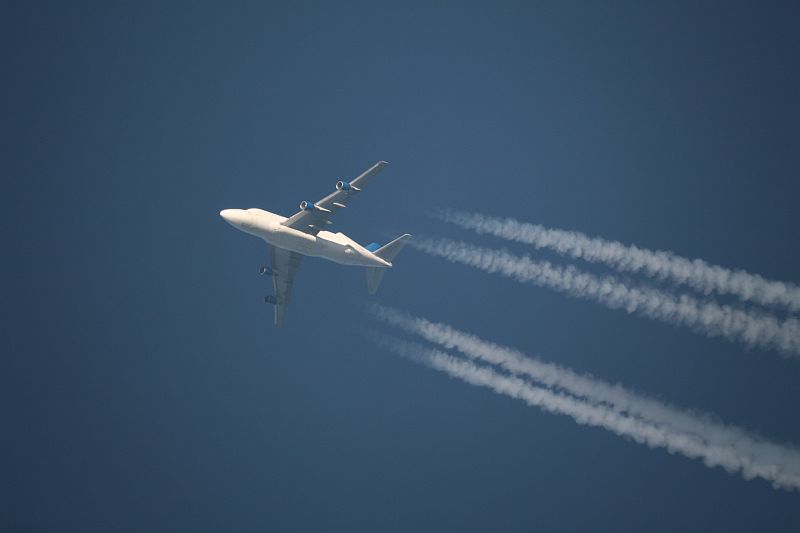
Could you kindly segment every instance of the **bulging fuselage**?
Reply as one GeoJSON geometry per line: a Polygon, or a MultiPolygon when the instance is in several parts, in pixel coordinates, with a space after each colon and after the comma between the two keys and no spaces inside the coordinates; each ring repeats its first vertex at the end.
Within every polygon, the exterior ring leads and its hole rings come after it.
{"type": "Polygon", "coordinates": [[[344,234],[320,231],[316,236],[282,225],[286,217],[255,208],[245,209],[225,209],[219,213],[229,224],[242,231],[260,238],[274,246],[307,256],[320,257],[340,264],[367,267],[392,267],[391,263],[380,258],[344,234]]]}

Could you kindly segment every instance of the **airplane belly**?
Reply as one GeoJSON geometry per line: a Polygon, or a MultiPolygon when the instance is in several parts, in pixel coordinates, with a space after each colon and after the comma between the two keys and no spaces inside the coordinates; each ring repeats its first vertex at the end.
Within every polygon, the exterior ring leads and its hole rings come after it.
{"type": "Polygon", "coordinates": [[[346,246],[323,238],[318,237],[312,251],[310,253],[317,257],[320,257],[344,265],[360,265],[360,257],[346,246]]]}
{"type": "Polygon", "coordinates": [[[383,266],[377,264],[370,257],[365,257],[347,242],[339,242],[301,232],[281,225],[272,225],[261,229],[261,237],[267,242],[279,248],[286,249],[307,256],[323,258],[342,265],[361,266],[383,266]]]}
{"type": "Polygon", "coordinates": [[[278,227],[272,227],[264,228],[261,233],[261,237],[270,244],[279,248],[286,249],[304,255],[314,255],[314,250],[317,240],[315,236],[280,226],[278,227]]]}
{"type": "Polygon", "coordinates": [[[344,248],[338,249],[333,249],[327,248],[322,251],[326,254],[322,256],[329,260],[343,265],[356,266],[368,266],[364,259],[355,253],[349,252],[344,248]]]}
{"type": "Polygon", "coordinates": [[[304,240],[298,239],[276,238],[269,236],[273,238],[265,238],[265,240],[276,247],[292,251],[307,256],[315,256],[313,243],[310,243],[304,240]]]}

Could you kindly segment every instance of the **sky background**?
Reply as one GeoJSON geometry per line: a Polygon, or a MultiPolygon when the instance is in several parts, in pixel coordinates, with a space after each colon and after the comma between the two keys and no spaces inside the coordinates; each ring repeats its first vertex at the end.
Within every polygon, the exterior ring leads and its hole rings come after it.
{"type": "Polygon", "coordinates": [[[800,362],[755,350],[459,266],[406,249],[373,298],[368,296],[362,270],[307,258],[298,273],[285,328],[277,331],[262,297],[272,289],[256,270],[268,257],[263,243],[230,227],[218,216],[219,209],[256,207],[291,216],[300,200],[316,200],[381,158],[392,162],[334,226],[364,244],[404,233],[443,235],[498,247],[503,242],[456,229],[426,216],[435,207],[451,207],[516,218],[676,253],[799,283],[800,41],[797,3],[672,2],[324,3],[2,2],[1,24],[4,287],[0,483],[0,531],[544,531],[799,531],[800,496],[640,445],[460,382],[374,347],[361,334],[381,327],[362,310],[372,300],[424,316],[675,404],[705,411],[781,442],[800,444],[800,362]]]}

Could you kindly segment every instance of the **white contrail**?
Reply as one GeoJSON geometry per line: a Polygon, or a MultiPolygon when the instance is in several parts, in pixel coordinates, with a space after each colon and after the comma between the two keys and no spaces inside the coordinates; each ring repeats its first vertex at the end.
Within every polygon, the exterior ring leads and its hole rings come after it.
{"type": "Polygon", "coordinates": [[[573,296],[593,300],[614,309],[620,309],[672,324],[685,326],[709,336],[721,336],[730,340],[741,341],[749,346],[774,349],[787,356],[798,356],[800,352],[800,320],[793,318],[782,320],[763,312],[742,310],[710,302],[701,302],[685,293],[678,296],[647,286],[630,286],[611,276],[599,277],[572,267],[558,267],[547,261],[537,261],[527,256],[516,256],[502,250],[480,247],[459,241],[419,237],[409,244],[421,251],[458,263],[469,265],[487,272],[500,274],[520,281],[561,291],[573,296]]]}
{"type": "Polygon", "coordinates": [[[734,295],[744,302],[751,302],[769,306],[782,306],[793,312],[800,310],[800,287],[791,283],[771,280],[740,270],[733,270],[710,264],[700,259],[688,259],[667,251],[657,251],[625,245],[620,242],[591,237],[579,232],[546,228],[541,225],[521,222],[510,218],[501,218],[453,210],[444,210],[434,215],[442,220],[481,234],[488,234],[509,240],[533,245],[537,248],[546,248],[566,256],[604,264],[623,272],[642,273],[660,280],[686,285],[707,295],[713,293],[734,295]]]}
{"type": "Polygon", "coordinates": [[[800,450],[790,446],[777,444],[740,428],[723,424],[708,415],[682,410],[629,390],[618,384],[613,385],[591,377],[578,374],[569,369],[526,356],[522,352],[483,340],[474,335],[460,331],[446,324],[432,322],[420,317],[415,317],[388,307],[372,304],[367,307],[377,318],[393,326],[447,349],[455,349],[470,359],[478,359],[489,364],[496,365],[513,374],[530,378],[547,387],[554,388],[583,399],[594,405],[604,406],[622,414],[641,418],[651,423],[663,426],[675,432],[692,435],[700,441],[733,450],[738,457],[744,457],[751,461],[774,464],[782,471],[788,471],[800,476],[800,450]]]}
{"type": "Polygon", "coordinates": [[[395,352],[471,384],[489,388],[498,393],[522,400],[529,405],[538,407],[549,413],[568,415],[578,424],[600,427],[650,447],[666,448],[669,453],[680,453],[686,457],[700,459],[709,467],[719,466],[731,473],[739,472],[746,480],[759,477],[772,483],[775,488],[800,489],[800,476],[795,472],[784,472],[774,464],[760,462],[750,457],[741,457],[732,449],[702,441],[693,435],[677,433],[666,428],[639,418],[619,413],[601,405],[594,405],[569,395],[534,385],[518,377],[502,375],[488,367],[478,365],[450,355],[445,352],[386,336],[380,336],[375,341],[395,352]]]}

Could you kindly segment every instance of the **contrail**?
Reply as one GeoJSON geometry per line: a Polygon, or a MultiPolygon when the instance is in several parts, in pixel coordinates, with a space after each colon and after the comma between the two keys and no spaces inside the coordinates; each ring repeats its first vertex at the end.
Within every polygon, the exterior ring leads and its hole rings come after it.
{"type": "Polygon", "coordinates": [[[386,323],[447,349],[455,349],[468,358],[498,366],[514,375],[530,378],[546,387],[553,388],[583,399],[593,405],[609,408],[621,414],[637,417],[679,433],[692,435],[701,441],[734,450],[737,456],[776,465],[782,471],[790,471],[800,475],[800,451],[792,447],[776,444],[762,437],[733,426],[723,424],[708,415],[685,411],[629,390],[618,384],[613,385],[554,364],[531,358],[516,350],[483,340],[474,335],[460,331],[446,324],[432,322],[424,318],[412,316],[394,309],[376,304],[370,304],[367,309],[375,316],[386,323]]]}
{"type": "Polygon", "coordinates": [[[751,302],[767,306],[784,307],[793,312],[800,310],[800,287],[791,283],[771,280],[740,270],[733,270],[710,264],[700,259],[688,259],[667,251],[657,251],[624,245],[620,242],[591,237],[579,232],[546,228],[541,225],[521,222],[510,218],[500,218],[454,210],[445,210],[434,214],[437,218],[463,228],[513,241],[530,244],[537,248],[546,248],[567,256],[607,265],[622,272],[641,273],[659,280],[686,285],[707,295],[711,293],[734,295],[744,302],[751,302]]]}
{"type": "Polygon", "coordinates": [[[774,464],[760,462],[750,457],[741,457],[733,449],[704,442],[693,435],[677,433],[659,425],[634,417],[621,414],[601,405],[593,405],[569,395],[534,385],[517,377],[503,375],[485,366],[480,366],[440,351],[387,336],[381,336],[374,339],[380,344],[397,353],[471,384],[489,388],[497,393],[521,400],[529,405],[538,407],[547,412],[569,416],[578,424],[599,427],[653,448],[664,448],[671,453],[679,453],[689,458],[701,459],[705,465],[712,467],[719,466],[731,473],[739,472],[746,480],[759,477],[772,483],[775,488],[800,489],[800,476],[794,472],[784,472],[774,464]]]}
{"type": "Polygon", "coordinates": [[[537,261],[528,256],[515,256],[505,251],[481,247],[458,241],[420,237],[410,243],[413,247],[428,254],[528,283],[561,291],[571,296],[593,300],[613,309],[620,309],[675,325],[685,326],[711,337],[720,336],[730,340],[744,342],[747,346],[774,349],[786,356],[798,356],[800,352],[800,320],[792,317],[782,321],[769,314],[752,310],[746,311],[710,302],[701,302],[685,293],[678,296],[647,286],[635,287],[629,286],[612,276],[599,277],[572,267],[558,267],[547,261],[537,261]]]}

